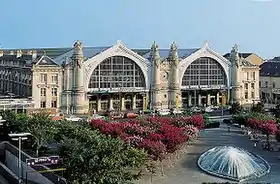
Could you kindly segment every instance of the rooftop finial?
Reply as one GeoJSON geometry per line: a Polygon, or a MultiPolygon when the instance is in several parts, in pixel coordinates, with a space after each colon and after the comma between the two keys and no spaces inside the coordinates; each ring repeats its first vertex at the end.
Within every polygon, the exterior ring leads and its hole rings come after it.
{"type": "Polygon", "coordinates": [[[203,46],[204,47],[208,47],[208,45],[209,45],[207,40],[205,40],[203,46]]]}

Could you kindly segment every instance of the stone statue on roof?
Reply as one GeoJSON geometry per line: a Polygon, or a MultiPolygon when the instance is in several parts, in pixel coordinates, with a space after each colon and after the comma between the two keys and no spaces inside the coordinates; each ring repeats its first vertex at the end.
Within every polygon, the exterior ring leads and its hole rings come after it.
{"type": "Polygon", "coordinates": [[[74,48],[77,52],[78,51],[82,50],[82,44],[79,40],[75,42],[74,44],[74,48]]]}
{"type": "Polygon", "coordinates": [[[238,51],[238,46],[239,45],[235,44],[231,51],[230,58],[231,58],[231,62],[236,64],[237,67],[241,66],[240,65],[240,59],[238,51]]]}
{"type": "Polygon", "coordinates": [[[178,54],[178,50],[176,45],[175,42],[173,42],[170,47],[169,59],[171,60],[172,64],[172,65],[177,66],[178,66],[179,61],[178,54]]]}
{"type": "Polygon", "coordinates": [[[151,55],[150,57],[152,62],[154,62],[157,67],[160,65],[161,60],[159,52],[158,45],[154,42],[151,48],[151,55]]]}

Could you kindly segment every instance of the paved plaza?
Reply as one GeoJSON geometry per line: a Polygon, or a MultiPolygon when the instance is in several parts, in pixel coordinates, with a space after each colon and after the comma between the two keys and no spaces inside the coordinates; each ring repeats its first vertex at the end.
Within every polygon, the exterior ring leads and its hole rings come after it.
{"type": "MultiPolygon", "coordinates": [[[[153,184],[199,184],[205,182],[225,182],[229,180],[227,180],[218,178],[207,174],[203,172],[199,169],[197,165],[197,161],[200,155],[205,151],[213,147],[227,145],[240,147],[257,154],[263,157],[271,166],[271,172],[267,175],[263,177],[258,179],[245,182],[246,183],[271,183],[275,184],[280,183],[280,160],[277,158],[280,156],[280,152],[271,152],[265,151],[260,148],[253,148],[253,142],[249,140],[248,136],[241,134],[240,129],[236,128],[232,128],[232,131],[229,133],[226,125],[222,124],[221,127],[222,128],[205,130],[201,131],[199,136],[197,140],[189,147],[187,153],[181,157],[181,159],[177,161],[177,164],[173,167],[165,169],[165,176],[161,177],[153,177],[153,184]]],[[[147,179],[140,180],[139,184],[143,184],[152,183],[147,179]]]]}

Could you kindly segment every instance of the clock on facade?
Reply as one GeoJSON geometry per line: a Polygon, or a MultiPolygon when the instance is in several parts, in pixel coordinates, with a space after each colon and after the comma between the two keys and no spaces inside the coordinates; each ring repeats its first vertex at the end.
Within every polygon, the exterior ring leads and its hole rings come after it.
{"type": "Polygon", "coordinates": [[[166,82],[168,79],[168,73],[166,72],[162,72],[161,75],[161,81],[166,82]]]}

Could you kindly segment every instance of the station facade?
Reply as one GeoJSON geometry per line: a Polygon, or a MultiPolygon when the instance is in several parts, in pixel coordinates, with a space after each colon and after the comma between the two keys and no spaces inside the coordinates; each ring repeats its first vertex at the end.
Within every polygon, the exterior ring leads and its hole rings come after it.
{"type": "MultiPolygon", "coordinates": [[[[239,55],[237,46],[233,47],[227,58],[215,51],[205,42],[201,48],[187,49],[177,48],[176,44],[172,43],[169,49],[162,49],[154,42],[150,49],[130,49],[120,42],[110,47],[83,47],[81,42],[77,41],[72,48],[52,50],[52,57],[46,52],[19,66],[24,66],[24,73],[15,76],[29,75],[27,92],[34,102],[36,108],[54,108],[63,113],[83,114],[94,111],[101,112],[111,110],[120,111],[153,109],[182,108],[194,106],[224,105],[237,102],[243,105],[251,105],[259,100],[259,66],[253,64],[239,55]]],[[[6,91],[22,93],[23,88],[15,86],[15,90],[5,83],[10,83],[7,76],[8,67],[2,67],[0,73],[1,87],[10,87],[1,91],[6,91]]],[[[5,55],[1,54],[2,60],[0,64],[5,64],[5,55]]]]}

